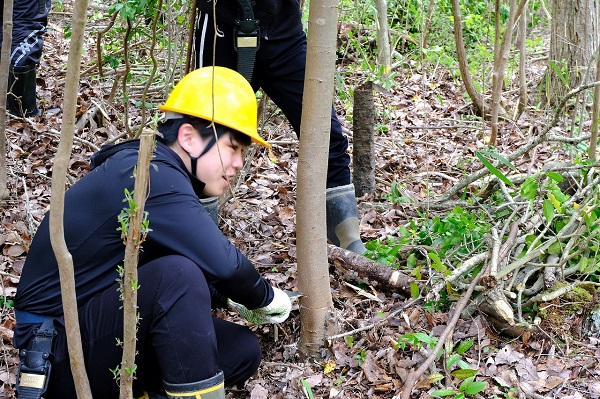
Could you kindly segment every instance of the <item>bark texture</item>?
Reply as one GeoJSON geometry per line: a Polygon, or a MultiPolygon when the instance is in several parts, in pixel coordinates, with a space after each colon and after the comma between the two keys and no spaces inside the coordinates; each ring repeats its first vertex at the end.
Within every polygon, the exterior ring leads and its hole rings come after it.
{"type": "Polygon", "coordinates": [[[301,333],[299,341],[299,350],[302,355],[309,357],[318,357],[325,338],[336,325],[333,315],[333,303],[330,290],[327,254],[325,193],[329,143],[329,131],[333,96],[338,8],[336,0],[316,0],[310,2],[304,97],[312,99],[303,103],[301,126],[301,136],[298,161],[297,214],[297,241],[298,287],[303,294],[299,302],[300,307],[301,333]]]}
{"type": "Polygon", "coordinates": [[[74,132],[79,84],[83,37],[86,22],[87,0],[76,1],[74,9],[71,41],[69,51],[66,78],[61,136],[52,174],[52,194],[50,208],[50,234],[52,247],[58,262],[68,348],[69,356],[77,397],[81,399],[92,398],[91,390],[85,367],[79,323],[76,298],[73,259],[68,250],[64,237],[64,226],[63,222],[66,179],[74,136],[74,132]]]}
{"type": "Polygon", "coordinates": [[[329,263],[333,265],[347,280],[360,282],[369,284],[388,291],[400,291],[408,295],[410,294],[410,284],[415,279],[390,267],[385,266],[355,253],[333,245],[328,245],[328,251],[329,263]]]}
{"type": "Polygon", "coordinates": [[[373,133],[374,129],[374,115],[375,111],[373,97],[373,86],[372,82],[366,82],[355,89],[354,96],[353,123],[353,181],[355,188],[356,196],[360,197],[366,194],[375,192],[375,177],[374,173],[375,169],[373,133]]]}
{"type": "Polygon", "coordinates": [[[5,0],[3,6],[3,39],[0,61],[0,200],[7,198],[9,194],[8,189],[7,156],[6,119],[6,110],[10,56],[13,22],[12,23],[13,4],[13,0],[5,0]]]}
{"type": "Polygon", "coordinates": [[[547,98],[550,103],[554,103],[568,93],[569,90],[583,84],[591,82],[595,76],[595,65],[593,56],[599,42],[598,21],[599,4],[594,0],[551,0],[552,12],[549,62],[555,63],[555,68],[551,66],[548,69],[548,86],[547,98]],[[568,81],[566,85],[562,80],[568,81]]]}

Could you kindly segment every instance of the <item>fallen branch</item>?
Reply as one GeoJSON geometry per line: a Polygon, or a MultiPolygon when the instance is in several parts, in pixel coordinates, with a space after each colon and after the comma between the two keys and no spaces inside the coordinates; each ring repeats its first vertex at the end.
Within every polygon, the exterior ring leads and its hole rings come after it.
{"type": "Polygon", "coordinates": [[[329,263],[334,266],[342,274],[345,279],[364,282],[374,286],[378,286],[392,290],[400,290],[406,293],[410,293],[410,285],[415,279],[396,270],[369,259],[363,256],[333,245],[328,245],[328,255],[329,263]]]}

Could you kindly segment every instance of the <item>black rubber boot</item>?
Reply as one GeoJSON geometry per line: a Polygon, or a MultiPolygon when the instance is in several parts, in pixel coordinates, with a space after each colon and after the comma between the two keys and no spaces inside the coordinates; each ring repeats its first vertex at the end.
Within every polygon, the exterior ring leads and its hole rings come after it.
{"type": "Polygon", "coordinates": [[[218,197],[207,197],[209,198],[204,198],[200,199],[201,203],[210,215],[215,223],[216,224],[218,225],[218,197]]]}
{"type": "Polygon", "coordinates": [[[23,117],[28,117],[40,115],[41,113],[38,108],[36,97],[36,80],[37,64],[31,64],[26,66],[10,68],[9,77],[7,99],[7,108],[10,113],[16,116],[23,117]]]}
{"type": "Polygon", "coordinates": [[[163,383],[168,399],[225,399],[224,377],[223,372],[219,370],[219,373],[213,377],[199,382],[179,384],[171,384],[163,381],[163,383]]]}
{"type": "Polygon", "coordinates": [[[358,212],[354,187],[353,183],[348,185],[330,188],[326,190],[326,209],[327,237],[335,245],[359,254],[365,253],[366,249],[360,238],[358,212]]]}

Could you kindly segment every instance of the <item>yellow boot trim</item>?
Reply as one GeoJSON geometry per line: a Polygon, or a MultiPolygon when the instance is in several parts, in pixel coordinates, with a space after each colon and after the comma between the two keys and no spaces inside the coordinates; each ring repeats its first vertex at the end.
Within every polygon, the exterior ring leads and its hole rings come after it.
{"type": "Polygon", "coordinates": [[[143,396],[142,396],[136,399],[150,399],[148,393],[146,392],[144,392],[143,396]]]}
{"type": "Polygon", "coordinates": [[[214,386],[201,390],[192,392],[182,393],[174,393],[167,391],[166,392],[168,396],[177,397],[188,397],[198,399],[202,399],[202,395],[206,395],[213,392],[224,389],[224,382],[222,382],[214,386]]]}

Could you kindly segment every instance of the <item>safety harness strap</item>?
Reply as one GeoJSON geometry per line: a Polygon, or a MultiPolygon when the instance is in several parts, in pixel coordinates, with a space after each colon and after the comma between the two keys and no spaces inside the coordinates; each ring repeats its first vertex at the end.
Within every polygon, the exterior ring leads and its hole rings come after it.
{"type": "Polygon", "coordinates": [[[243,47],[245,48],[238,47],[237,51],[238,65],[237,70],[250,82],[252,78],[254,64],[255,62],[255,57],[257,49],[250,47],[243,47]]]}
{"type": "Polygon", "coordinates": [[[241,14],[241,18],[235,21],[236,26],[234,29],[234,45],[237,52],[237,57],[238,65],[237,70],[242,75],[250,82],[252,77],[256,54],[259,47],[259,21],[254,18],[253,10],[251,0],[238,0],[238,6],[241,14]]]}
{"type": "Polygon", "coordinates": [[[20,360],[19,373],[17,377],[16,389],[18,394],[18,399],[39,399],[47,389],[51,368],[51,361],[53,356],[52,349],[52,342],[57,333],[54,327],[54,319],[50,317],[46,317],[40,327],[35,331],[34,336],[27,349],[21,350],[19,354],[20,360]]]}

